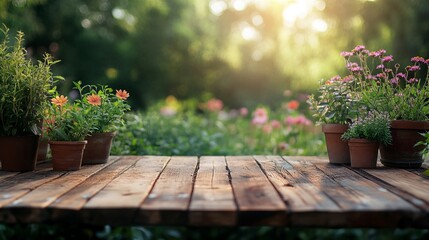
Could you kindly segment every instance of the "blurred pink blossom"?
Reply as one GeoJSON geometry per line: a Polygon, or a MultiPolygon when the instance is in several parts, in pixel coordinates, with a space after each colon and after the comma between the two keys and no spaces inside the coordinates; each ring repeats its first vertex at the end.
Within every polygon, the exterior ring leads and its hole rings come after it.
{"type": "Polygon", "coordinates": [[[212,112],[220,112],[218,111],[222,110],[223,106],[223,102],[221,100],[215,98],[211,99],[206,103],[206,105],[207,110],[208,110],[212,112]]]}
{"type": "Polygon", "coordinates": [[[286,125],[304,125],[306,126],[311,125],[312,122],[304,116],[302,115],[295,117],[290,116],[286,117],[285,122],[286,125]]]}
{"type": "Polygon", "coordinates": [[[273,129],[277,129],[281,128],[281,124],[280,121],[276,120],[272,120],[271,122],[271,126],[273,129]]]}
{"type": "Polygon", "coordinates": [[[248,115],[248,109],[244,107],[242,107],[241,109],[240,107],[239,113],[240,111],[240,115],[244,117],[248,115]]]}
{"type": "Polygon", "coordinates": [[[264,108],[258,108],[254,111],[253,115],[252,124],[257,125],[261,125],[268,121],[268,114],[266,109],[264,108]]]}

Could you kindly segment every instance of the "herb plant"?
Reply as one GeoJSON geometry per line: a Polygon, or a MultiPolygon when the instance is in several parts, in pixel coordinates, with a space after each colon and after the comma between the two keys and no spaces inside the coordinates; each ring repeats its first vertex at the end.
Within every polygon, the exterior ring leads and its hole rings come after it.
{"type": "Polygon", "coordinates": [[[377,141],[381,144],[386,145],[391,144],[392,138],[390,131],[390,120],[386,114],[381,114],[370,112],[368,112],[368,115],[360,116],[349,128],[342,136],[342,140],[349,140],[353,138],[362,138],[373,141],[377,141]]]}
{"type": "Polygon", "coordinates": [[[42,121],[43,115],[43,110],[54,80],[62,78],[58,76],[53,76],[50,67],[59,61],[53,61],[49,54],[45,54],[43,61],[34,62],[26,58],[26,52],[23,47],[24,35],[22,32],[18,32],[16,38],[16,42],[13,47],[9,46],[8,34],[9,30],[5,25],[0,31],[3,35],[3,39],[0,45],[0,136],[10,136],[39,134],[39,130],[36,126],[42,121]]]}

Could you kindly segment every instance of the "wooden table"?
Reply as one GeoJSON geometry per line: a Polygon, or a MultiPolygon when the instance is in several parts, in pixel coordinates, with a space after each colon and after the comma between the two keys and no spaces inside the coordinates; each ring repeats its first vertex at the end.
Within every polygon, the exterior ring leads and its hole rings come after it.
{"type": "Polygon", "coordinates": [[[0,171],[0,223],[68,223],[124,225],[226,226],[249,225],[263,225],[297,227],[410,227],[425,228],[429,227],[429,179],[422,177],[423,169],[412,170],[392,169],[381,167],[369,170],[356,170],[348,167],[328,164],[326,158],[312,157],[245,156],[210,157],[123,156],[111,158],[107,164],[84,166],[81,170],[70,172],[53,171],[49,163],[41,163],[34,172],[14,173],[0,171]]]}

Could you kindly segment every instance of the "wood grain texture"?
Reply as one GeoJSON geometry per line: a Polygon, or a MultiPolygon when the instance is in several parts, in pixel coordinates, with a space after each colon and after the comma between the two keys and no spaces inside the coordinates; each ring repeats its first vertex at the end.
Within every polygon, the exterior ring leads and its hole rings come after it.
{"type": "Polygon", "coordinates": [[[282,225],[286,224],[286,206],[285,204],[276,190],[258,165],[254,158],[250,156],[226,156],[227,166],[230,172],[231,182],[234,194],[237,204],[239,212],[238,215],[238,224],[241,225],[267,224],[276,225],[282,225]]]}
{"type": "Polygon", "coordinates": [[[200,159],[198,171],[195,181],[193,193],[189,210],[189,224],[195,226],[209,226],[213,225],[224,226],[234,226],[237,222],[237,218],[236,214],[237,208],[235,204],[234,197],[228,174],[226,167],[225,157],[201,157],[200,159]]]}
{"type": "Polygon", "coordinates": [[[288,222],[295,226],[307,226],[312,225],[313,222],[326,222],[328,218],[341,219],[341,208],[325,193],[312,183],[290,164],[279,156],[256,156],[255,158],[261,166],[271,182],[281,195],[288,207],[288,222]]]}
{"type": "Polygon", "coordinates": [[[47,208],[51,210],[52,214],[52,219],[56,221],[68,222],[72,222],[76,221],[76,218],[80,217],[80,211],[85,204],[101,190],[118,176],[137,162],[141,157],[132,156],[130,157],[123,157],[115,159],[116,161],[110,165],[99,171],[71,190],[64,194],[50,205],[47,208]]]}
{"type": "Polygon", "coordinates": [[[52,171],[52,165],[48,162],[37,165],[36,172],[10,173],[0,171],[0,223],[64,223],[102,225],[142,225],[209,226],[245,226],[262,225],[296,227],[406,227],[429,228],[429,179],[422,176],[423,169],[392,169],[378,165],[376,169],[354,169],[344,165],[332,165],[323,157],[289,156],[243,156],[211,157],[124,156],[114,157],[105,165],[84,166],[81,170],[68,172],[52,171]]]}
{"type": "Polygon", "coordinates": [[[3,207],[9,211],[11,216],[15,216],[17,222],[26,221],[35,221],[48,218],[48,212],[43,210],[45,207],[52,203],[58,198],[83,182],[92,175],[114,162],[115,161],[110,161],[105,164],[82,166],[81,170],[68,172],[59,178],[54,179],[39,186],[25,195],[3,207]]]}
{"type": "Polygon", "coordinates": [[[81,213],[85,223],[92,223],[96,222],[101,224],[120,225],[128,225],[133,224],[140,205],[148,195],[158,177],[171,157],[153,156],[146,156],[138,159],[136,163],[113,180],[93,197],[84,206],[81,213]]]}
{"type": "Polygon", "coordinates": [[[139,224],[163,224],[188,225],[188,220],[187,211],[190,204],[191,195],[192,195],[195,173],[198,163],[198,157],[172,157],[171,159],[157,180],[149,195],[140,207],[136,221],[139,224]]]}
{"type": "MultiPolygon", "coordinates": [[[[382,227],[405,226],[414,218],[418,210],[410,204],[381,186],[369,180],[342,166],[338,166],[314,159],[303,157],[299,160],[287,158],[284,158],[301,172],[320,189],[333,199],[342,208],[341,218],[336,218],[334,222],[328,223],[328,225],[336,226],[361,227],[373,226],[374,227],[382,227]],[[390,221],[385,221],[387,217],[390,221]],[[379,214],[382,210],[383,214],[379,214]]],[[[314,222],[315,225],[322,224],[314,222]]]]}

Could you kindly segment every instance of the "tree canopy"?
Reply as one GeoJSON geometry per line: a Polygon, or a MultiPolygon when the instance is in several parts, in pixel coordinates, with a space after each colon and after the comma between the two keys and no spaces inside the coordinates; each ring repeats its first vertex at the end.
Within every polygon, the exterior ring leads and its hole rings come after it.
{"type": "Polygon", "coordinates": [[[10,29],[25,31],[27,51],[38,59],[46,50],[62,61],[53,69],[67,79],[60,88],[65,92],[70,91],[73,80],[88,83],[108,84],[114,88],[128,89],[131,93],[133,107],[144,107],[159,99],[172,95],[181,98],[215,96],[222,99],[230,106],[243,106],[261,103],[275,105],[282,97],[283,90],[313,91],[321,78],[327,79],[336,74],[344,74],[344,61],[339,53],[360,44],[375,50],[382,48],[394,55],[397,61],[406,63],[414,55],[429,57],[429,5],[426,0],[250,0],[70,0],[0,0],[0,18],[10,29]]]}

